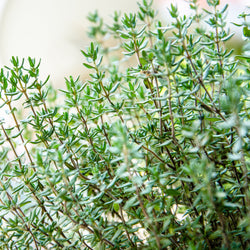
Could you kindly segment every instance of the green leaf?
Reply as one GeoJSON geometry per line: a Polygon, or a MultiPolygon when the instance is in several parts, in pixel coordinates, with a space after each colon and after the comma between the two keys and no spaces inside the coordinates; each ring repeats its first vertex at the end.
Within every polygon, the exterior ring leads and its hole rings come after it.
{"type": "Polygon", "coordinates": [[[176,197],[174,196],[180,196],[180,194],[177,190],[173,189],[168,189],[165,191],[166,195],[172,196],[176,197]]]}
{"type": "Polygon", "coordinates": [[[148,64],[147,60],[141,57],[140,59],[139,57],[140,62],[142,66],[143,67],[147,65],[148,64]]]}
{"type": "Polygon", "coordinates": [[[82,64],[87,68],[91,69],[95,69],[95,67],[89,64],[85,63],[82,64]]]}
{"type": "Polygon", "coordinates": [[[158,145],[157,146],[157,147],[161,147],[166,146],[172,143],[172,139],[168,139],[170,140],[167,140],[164,142],[158,145]]]}
{"type": "Polygon", "coordinates": [[[245,26],[244,28],[243,26],[243,34],[244,36],[249,38],[250,36],[250,29],[247,29],[249,28],[245,26]]]}
{"type": "Polygon", "coordinates": [[[113,203],[113,208],[117,213],[120,209],[120,207],[118,203],[113,203]]]}
{"type": "Polygon", "coordinates": [[[131,207],[135,206],[139,204],[139,202],[136,196],[132,197],[125,203],[124,209],[126,210],[130,208],[131,207]]]}

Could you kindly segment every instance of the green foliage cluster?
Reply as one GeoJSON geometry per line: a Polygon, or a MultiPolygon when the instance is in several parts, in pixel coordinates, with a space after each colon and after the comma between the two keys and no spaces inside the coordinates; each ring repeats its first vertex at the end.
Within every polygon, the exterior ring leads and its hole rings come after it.
{"type": "MultiPolygon", "coordinates": [[[[89,79],[85,82],[70,77],[66,79],[66,88],[61,90],[60,103],[56,102],[56,91],[39,79],[39,63],[30,58],[26,61],[13,57],[10,66],[0,71],[1,108],[7,110],[0,124],[0,249],[248,249],[250,238],[250,203],[249,186],[250,152],[250,87],[249,52],[237,57],[224,45],[232,36],[227,27],[225,19],[227,6],[220,10],[217,0],[208,0],[209,10],[200,11],[195,1],[189,2],[193,13],[192,17],[179,16],[177,8],[172,5],[169,11],[172,18],[166,26],[159,21],[150,1],[143,0],[137,13],[121,16],[115,12],[113,25],[107,27],[97,13],[88,16],[92,24],[89,33],[93,40],[88,49],[81,52],[86,59],[84,66],[90,70],[89,79]],[[111,36],[116,47],[102,47],[102,40],[111,36]],[[18,115],[23,106],[26,115],[20,119],[18,115]],[[120,64],[127,60],[128,67],[120,64]],[[117,59],[123,51],[123,58],[117,59]],[[7,123],[8,116],[12,123],[7,123]]],[[[248,24],[243,19],[242,25],[247,40],[248,24]]]]}

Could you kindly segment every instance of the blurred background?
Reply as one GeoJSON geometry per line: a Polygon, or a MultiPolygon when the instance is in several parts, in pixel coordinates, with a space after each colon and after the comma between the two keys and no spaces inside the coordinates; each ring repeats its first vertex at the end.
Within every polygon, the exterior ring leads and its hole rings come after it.
{"type": "MultiPolygon", "coordinates": [[[[115,10],[123,12],[132,12],[137,10],[137,0],[131,0],[121,1],[117,0],[35,0],[0,0],[0,67],[9,64],[11,56],[42,58],[41,71],[42,78],[46,78],[47,74],[51,75],[51,81],[57,88],[63,88],[64,84],[64,77],[72,76],[84,75],[84,69],[82,65],[83,59],[80,49],[84,49],[89,43],[86,33],[89,22],[86,18],[89,12],[93,12],[97,9],[99,13],[108,23],[112,22],[112,15],[115,10]]],[[[189,8],[187,2],[183,0],[169,1],[171,0],[155,0],[154,4],[161,18],[167,20],[169,17],[167,13],[167,8],[171,2],[179,5],[181,14],[187,14],[189,8]]],[[[237,17],[245,8],[249,1],[247,0],[221,0],[221,6],[229,2],[229,20],[233,22],[237,22],[237,17]]],[[[199,4],[203,7],[207,6],[205,1],[200,0],[199,4]]]]}

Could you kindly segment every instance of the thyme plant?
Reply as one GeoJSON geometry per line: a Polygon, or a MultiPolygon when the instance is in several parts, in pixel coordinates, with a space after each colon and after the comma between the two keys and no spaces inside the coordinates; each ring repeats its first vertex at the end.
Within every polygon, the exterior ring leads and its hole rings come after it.
{"type": "MultiPolygon", "coordinates": [[[[250,140],[250,99],[249,50],[237,57],[224,44],[233,36],[227,28],[226,15],[227,5],[221,9],[218,0],[208,0],[209,10],[199,10],[195,0],[189,2],[194,15],[180,17],[177,9],[173,4],[169,10],[172,19],[165,24],[157,19],[156,12],[152,7],[152,1],[142,0],[137,12],[123,15],[115,12],[113,25],[105,25],[97,12],[88,16],[92,24],[89,31],[92,42],[86,50],[82,50],[85,70],[90,70],[89,79],[83,82],[79,78],[65,77],[66,87],[59,92],[48,86],[49,77],[44,81],[39,78],[39,63],[34,59],[22,60],[13,56],[10,66],[1,69],[0,78],[1,109],[7,110],[0,123],[0,249],[248,249],[250,237],[250,196],[249,192],[250,140]],[[114,46],[103,46],[108,38],[114,46]],[[25,112],[20,116],[22,108],[25,112]]],[[[246,42],[245,50],[249,49],[249,31],[248,14],[242,14],[242,25],[246,42]]]]}

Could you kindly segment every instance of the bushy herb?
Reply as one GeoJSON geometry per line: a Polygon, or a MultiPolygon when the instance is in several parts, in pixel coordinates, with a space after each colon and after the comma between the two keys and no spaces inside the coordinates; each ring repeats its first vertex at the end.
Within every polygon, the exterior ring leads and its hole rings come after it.
{"type": "MultiPolygon", "coordinates": [[[[86,60],[83,65],[91,71],[89,80],[85,82],[69,77],[65,79],[66,87],[61,93],[59,104],[55,104],[55,91],[39,79],[39,64],[33,58],[26,61],[13,57],[10,66],[0,70],[1,108],[8,110],[0,123],[0,191],[0,249],[248,249],[250,237],[250,212],[249,179],[250,151],[249,143],[250,115],[250,92],[249,51],[237,57],[224,45],[232,36],[227,27],[225,18],[227,6],[220,10],[217,0],[208,0],[210,9],[201,12],[194,1],[189,4],[194,13],[192,17],[180,17],[177,9],[173,4],[169,10],[172,20],[165,26],[157,18],[151,1],[142,0],[137,13],[126,14],[122,17],[116,12],[114,16],[114,25],[106,26],[97,13],[88,16],[93,25],[88,32],[94,41],[82,53],[86,60]],[[102,39],[108,39],[108,34],[112,37],[115,47],[102,47],[102,39]],[[23,106],[25,115],[19,120],[19,113],[23,106]],[[10,125],[6,121],[7,115],[11,121],[10,125]]],[[[249,25],[246,21],[247,14],[242,14],[243,35],[249,40],[249,25]]]]}

